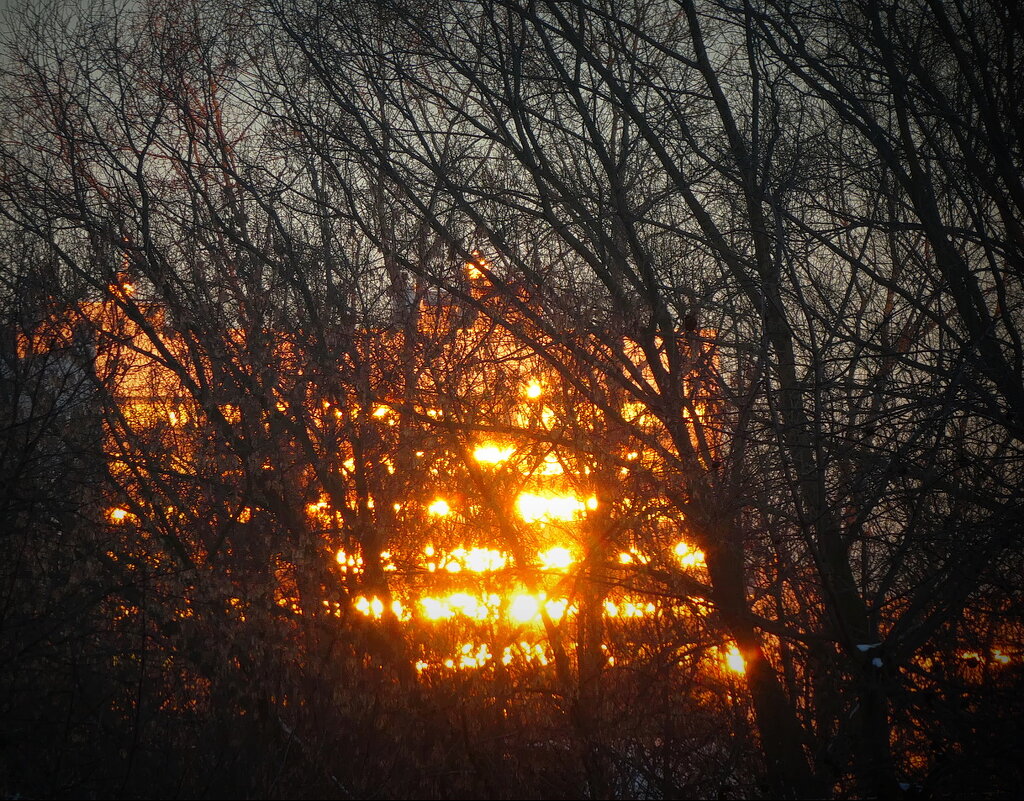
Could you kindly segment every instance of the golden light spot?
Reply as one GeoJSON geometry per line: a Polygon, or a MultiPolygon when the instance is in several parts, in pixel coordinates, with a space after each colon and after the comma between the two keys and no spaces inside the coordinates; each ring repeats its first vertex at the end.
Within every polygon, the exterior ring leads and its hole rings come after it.
{"type": "Polygon", "coordinates": [[[568,599],[552,599],[544,602],[544,608],[549,617],[556,622],[560,621],[566,613],[568,606],[568,599]]]}
{"type": "Polygon", "coordinates": [[[562,546],[555,546],[543,552],[538,553],[538,558],[544,570],[562,571],[566,570],[574,561],[572,554],[569,549],[562,546]]]}
{"type": "Polygon", "coordinates": [[[695,548],[682,541],[677,543],[674,549],[674,553],[683,567],[706,567],[704,551],[695,548]]]}
{"type": "Polygon", "coordinates": [[[514,447],[510,446],[501,447],[492,443],[487,443],[475,449],[472,455],[476,461],[486,464],[498,464],[507,460],[514,453],[514,447]]]}
{"type": "Polygon", "coordinates": [[[539,397],[543,394],[543,387],[535,380],[533,380],[525,387],[524,392],[527,397],[531,399],[535,399],[539,397]]]}
{"type": "Polygon", "coordinates": [[[375,596],[371,598],[364,596],[358,596],[355,601],[355,607],[357,611],[366,616],[378,619],[383,616],[384,604],[382,600],[375,596]]]}
{"type": "Polygon", "coordinates": [[[374,409],[372,415],[376,418],[382,418],[388,415],[391,410],[387,406],[379,405],[374,409]]]}
{"type": "Polygon", "coordinates": [[[466,592],[456,592],[442,598],[428,596],[420,599],[419,603],[425,618],[432,621],[450,619],[456,616],[460,616],[478,621],[483,621],[496,618],[500,600],[499,596],[493,594],[477,596],[466,592]]]}
{"type": "Polygon", "coordinates": [[[250,507],[246,506],[241,509],[239,513],[237,518],[237,522],[243,524],[250,522],[252,515],[252,511],[250,507]]]}
{"type": "Polygon", "coordinates": [[[522,641],[517,644],[507,646],[503,651],[501,660],[504,665],[509,665],[517,658],[529,664],[536,663],[546,667],[549,661],[546,647],[539,643],[532,644],[526,641],[522,641]]]}
{"type": "Polygon", "coordinates": [[[469,549],[459,547],[450,551],[442,560],[442,567],[450,573],[458,573],[464,570],[478,573],[491,572],[503,569],[507,563],[507,556],[499,550],[478,547],[469,549]]]}
{"type": "Polygon", "coordinates": [[[521,518],[527,523],[557,521],[567,522],[577,519],[586,508],[585,504],[572,495],[543,495],[525,492],[519,495],[516,501],[516,508],[521,518]]]}
{"type": "Polygon", "coordinates": [[[347,554],[344,549],[339,549],[336,554],[335,560],[340,567],[343,573],[349,573],[358,574],[362,572],[363,568],[363,560],[361,556],[357,554],[353,555],[347,554]]]}
{"type": "Polygon", "coordinates": [[[738,674],[745,674],[745,662],[736,644],[730,645],[725,655],[725,663],[728,669],[738,674]]]}
{"type": "Polygon", "coordinates": [[[490,572],[503,569],[506,565],[506,556],[499,551],[485,548],[473,548],[460,554],[461,549],[456,549],[452,554],[460,557],[466,569],[475,572],[490,572]]]}
{"type": "Polygon", "coordinates": [[[424,617],[430,620],[439,620],[451,618],[455,614],[451,607],[442,600],[428,596],[420,599],[419,603],[423,610],[424,617]]]}
{"type": "Polygon", "coordinates": [[[618,559],[619,563],[625,565],[631,564],[634,562],[634,558],[632,554],[627,552],[620,552],[618,559]]]}
{"type": "Polygon", "coordinates": [[[488,646],[485,642],[475,647],[473,643],[465,643],[460,647],[459,662],[460,669],[469,669],[481,667],[492,658],[488,646]]]}
{"type": "Polygon", "coordinates": [[[327,499],[322,498],[315,503],[308,504],[306,508],[309,515],[314,516],[323,512],[329,508],[329,503],[327,499]]]}
{"type": "Polygon", "coordinates": [[[564,469],[557,456],[553,453],[547,455],[537,471],[539,475],[563,475],[564,469]]]}
{"type": "Polygon", "coordinates": [[[508,615],[511,620],[518,623],[528,623],[539,619],[540,607],[540,602],[534,596],[526,594],[516,594],[512,599],[508,609],[508,615]]]}
{"type": "Polygon", "coordinates": [[[445,516],[451,513],[451,509],[448,503],[442,499],[436,499],[428,508],[428,513],[435,516],[445,516]]]}
{"type": "Polygon", "coordinates": [[[657,607],[652,603],[645,603],[641,601],[633,600],[627,598],[617,602],[607,599],[603,603],[605,616],[613,618],[638,618],[648,615],[652,615],[657,611],[657,607]]]}
{"type": "Polygon", "coordinates": [[[449,596],[447,600],[448,605],[458,613],[469,618],[479,620],[485,620],[488,616],[488,609],[486,605],[482,600],[468,593],[458,592],[449,596]]]}
{"type": "Polygon", "coordinates": [[[131,521],[134,517],[129,511],[118,507],[119,508],[114,508],[109,511],[109,517],[112,522],[118,524],[131,521]]]}

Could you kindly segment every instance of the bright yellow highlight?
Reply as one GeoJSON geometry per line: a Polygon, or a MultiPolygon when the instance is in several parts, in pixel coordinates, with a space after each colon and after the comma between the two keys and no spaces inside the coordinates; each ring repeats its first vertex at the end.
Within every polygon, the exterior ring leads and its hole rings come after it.
{"type": "Polygon", "coordinates": [[[534,380],[527,385],[524,392],[528,398],[533,399],[539,398],[543,394],[543,390],[540,384],[534,380]]]}
{"type": "Polygon", "coordinates": [[[687,568],[696,567],[702,568],[706,566],[704,552],[698,549],[693,548],[688,544],[684,542],[679,542],[674,549],[674,553],[682,566],[687,568]]]}
{"type": "Polygon", "coordinates": [[[565,571],[574,561],[572,554],[567,548],[560,546],[556,546],[538,554],[543,569],[550,570],[565,571]]]}
{"type": "Polygon", "coordinates": [[[549,662],[546,648],[542,645],[538,643],[531,644],[524,640],[516,645],[506,647],[503,652],[501,661],[503,665],[509,665],[518,657],[529,664],[536,662],[542,666],[546,666],[549,662]]]}
{"type": "Polygon", "coordinates": [[[728,669],[738,674],[745,674],[745,662],[741,653],[736,645],[731,645],[728,649],[725,656],[725,663],[728,669]]]}
{"type": "Polygon", "coordinates": [[[507,460],[514,452],[514,447],[510,446],[506,446],[502,447],[492,443],[486,443],[474,450],[473,456],[476,461],[486,464],[498,464],[507,460]]]}
{"type": "Polygon", "coordinates": [[[448,503],[442,499],[436,499],[428,508],[429,515],[438,516],[445,516],[451,513],[451,509],[448,503]]]}
{"type": "Polygon", "coordinates": [[[460,547],[452,550],[442,561],[443,569],[451,573],[458,573],[464,570],[477,573],[494,572],[505,568],[507,563],[507,556],[498,550],[477,547],[469,549],[460,547]]]}
{"type": "Polygon", "coordinates": [[[363,560],[360,554],[347,554],[344,549],[339,549],[336,554],[335,558],[343,573],[361,574],[363,570],[363,560]]]}
{"type": "Polygon", "coordinates": [[[109,511],[109,516],[110,520],[115,523],[123,523],[133,517],[130,512],[122,508],[115,508],[109,511]]]}
{"type": "Polygon", "coordinates": [[[538,597],[527,593],[520,593],[513,596],[507,608],[507,616],[512,622],[522,624],[539,624],[542,620],[542,608],[551,620],[558,622],[570,611],[569,602],[566,598],[554,599],[546,599],[543,593],[538,597]]]}
{"type": "Polygon", "coordinates": [[[488,647],[486,643],[480,645],[476,647],[471,643],[465,643],[460,648],[458,668],[463,669],[469,669],[481,667],[492,658],[488,647]]]}
{"type": "Polygon", "coordinates": [[[444,597],[423,597],[419,602],[424,617],[429,621],[446,620],[459,616],[478,621],[483,621],[496,618],[500,604],[500,597],[494,594],[483,596],[477,596],[463,592],[457,592],[444,597]]]}
{"type": "MultiPolygon", "coordinates": [[[[364,615],[375,619],[379,619],[383,616],[385,609],[385,605],[384,601],[376,596],[369,598],[365,596],[358,596],[355,601],[355,607],[357,611],[364,615]]],[[[390,603],[390,610],[394,616],[403,621],[410,619],[408,612],[399,601],[395,600],[390,603]]]]}
{"type": "Polygon", "coordinates": [[[620,552],[618,559],[619,564],[623,565],[638,564],[645,565],[650,562],[650,558],[646,555],[632,549],[627,552],[620,552]]]}
{"type": "Polygon", "coordinates": [[[508,607],[508,614],[510,619],[518,623],[528,623],[539,619],[540,615],[540,602],[534,596],[526,594],[515,595],[508,607]]]}
{"type": "Polygon", "coordinates": [[[644,603],[627,599],[617,603],[607,598],[603,603],[605,615],[612,618],[638,618],[648,615],[652,615],[656,612],[657,608],[653,602],[644,603]]]}
{"type": "Polygon", "coordinates": [[[315,516],[329,509],[329,501],[322,497],[318,502],[309,504],[306,506],[307,512],[310,516],[315,516]]]}
{"type": "MultiPolygon", "coordinates": [[[[990,664],[1001,666],[1009,665],[1013,660],[1013,657],[1009,654],[1005,653],[1002,648],[992,648],[990,652],[990,664]]],[[[958,655],[961,660],[980,663],[985,661],[983,655],[977,651],[961,651],[958,655]]]]}
{"type": "Polygon", "coordinates": [[[553,599],[545,601],[544,605],[544,609],[550,619],[558,623],[564,616],[568,608],[568,600],[564,599],[553,599]]]}
{"type": "Polygon", "coordinates": [[[546,476],[551,475],[562,475],[565,470],[554,453],[547,455],[537,471],[537,474],[546,476]]]}
{"type": "Polygon", "coordinates": [[[572,495],[542,495],[531,493],[521,493],[517,499],[516,506],[519,516],[527,523],[556,521],[567,522],[577,519],[588,506],[572,495]]]}
{"type": "Polygon", "coordinates": [[[383,615],[384,607],[383,601],[377,597],[369,599],[364,596],[360,596],[356,598],[355,606],[356,610],[365,615],[379,618],[383,615]]]}

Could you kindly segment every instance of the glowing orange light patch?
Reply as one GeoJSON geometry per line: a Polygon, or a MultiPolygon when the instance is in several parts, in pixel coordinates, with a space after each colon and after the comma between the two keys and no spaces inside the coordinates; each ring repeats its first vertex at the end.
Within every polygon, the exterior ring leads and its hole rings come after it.
{"type": "Polygon", "coordinates": [[[567,522],[577,519],[588,506],[572,495],[542,495],[526,492],[519,495],[516,501],[516,510],[525,523],[560,521],[567,522]]]}
{"type": "Polygon", "coordinates": [[[502,447],[491,443],[487,443],[474,450],[473,456],[476,461],[486,464],[498,464],[507,460],[514,452],[514,448],[510,446],[502,447]]]}
{"type": "Polygon", "coordinates": [[[743,657],[736,645],[731,645],[728,649],[725,655],[725,664],[728,669],[738,674],[744,674],[746,669],[743,657]]]}
{"type": "Polygon", "coordinates": [[[445,516],[451,513],[451,509],[448,503],[442,499],[436,499],[428,508],[428,513],[434,516],[445,516]]]}
{"type": "Polygon", "coordinates": [[[518,623],[529,623],[539,619],[540,611],[540,602],[534,596],[526,594],[518,594],[513,597],[508,608],[508,615],[511,620],[518,623]]]}
{"type": "Polygon", "coordinates": [[[560,546],[556,546],[538,554],[542,567],[546,570],[563,571],[569,567],[574,561],[572,554],[567,548],[560,546]]]}
{"type": "Polygon", "coordinates": [[[129,519],[131,513],[122,508],[115,508],[109,511],[109,516],[110,520],[115,523],[122,523],[129,519]]]}
{"type": "Polygon", "coordinates": [[[706,567],[704,551],[694,548],[684,542],[678,542],[674,549],[674,553],[680,563],[684,567],[706,567]]]}

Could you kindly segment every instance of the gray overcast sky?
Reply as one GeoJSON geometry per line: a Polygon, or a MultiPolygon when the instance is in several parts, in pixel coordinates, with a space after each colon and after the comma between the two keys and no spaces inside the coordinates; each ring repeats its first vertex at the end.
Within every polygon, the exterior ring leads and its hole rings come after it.
{"type": "Polygon", "coordinates": [[[7,18],[11,10],[24,7],[31,4],[36,0],[0,0],[0,32],[6,33],[9,26],[7,18]]]}

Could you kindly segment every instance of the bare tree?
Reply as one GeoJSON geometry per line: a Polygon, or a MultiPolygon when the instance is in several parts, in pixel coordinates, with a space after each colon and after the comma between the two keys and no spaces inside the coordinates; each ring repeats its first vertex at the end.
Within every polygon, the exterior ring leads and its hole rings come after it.
{"type": "Polygon", "coordinates": [[[268,795],[486,794],[898,796],[901,781],[937,792],[974,755],[991,746],[978,723],[987,714],[1012,731],[1001,704],[1018,687],[1021,398],[1018,31],[998,6],[805,8],[782,3],[458,2],[438,13],[401,2],[273,2],[241,10],[219,2],[160,2],[132,9],[52,9],[28,18],[5,63],[0,209],[6,224],[3,502],[18,521],[17,536],[4,541],[4,640],[16,644],[9,678],[31,665],[60,665],[64,681],[47,686],[10,679],[8,708],[21,714],[52,687],[70,687],[78,664],[88,664],[90,709],[113,709],[106,735],[94,737],[104,770],[90,775],[80,744],[106,718],[70,715],[64,753],[76,768],[53,772],[52,788],[8,770],[11,793],[156,786],[268,795]],[[451,613],[447,627],[431,622],[416,594],[433,585],[461,591],[465,608],[500,585],[522,589],[531,622],[451,613]],[[568,512],[530,512],[537,487],[564,495],[568,512]],[[474,576],[454,554],[475,546],[495,560],[474,576]],[[71,636],[94,644],[77,662],[61,651],[71,636]],[[189,755],[191,731],[209,733],[213,750],[189,755]],[[74,485],[53,515],[54,475],[74,485]],[[571,568],[542,549],[569,542],[571,568]],[[74,560],[49,541],[55,531],[71,538],[74,560]],[[58,633],[33,644],[31,628],[53,622],[58,633]],[[743,660],[733,672],[719,667],[732,647],[743,660]],[[21,596],[37,580],[47,589],[39,602],[21,596]],[[83,610],[78,627],[55,607],[83,610]]]}
{"type": "MultiPolygon", "coordinates": [[[[487,277],[512,300],[513,311],[488,312],[546,359],[563,378],[659,455],[660,490],[673,500],[708,559],[715,605],[725,630],[741,645],[773,791],[786,795],[814,795],[851,777],[860,793],[893,795],[900,771],[891,755],[890,702],[898,687],[914,686],[915,655],[986,586],[985,574],[1014,541],[1019,463],[1015,433],[1020,377],[1012,271],[1016,170],[1008,96],[1012,69],[981,58],[982,32],[996,29],[997,11],[951,23],[940,8],[905,14],[897,9],[802,16],[789,8],[724,7],[705,13],[693,4],[458,4],[449,15],[424,15],[397,3],[387,44],[369,41],[324,3],[316,8],[320,27],[304,25],[303,9],[280,11],[287,32],[339,112],[359,110],[345,138],[456,248],[471,229],[495,266],[487,277]],[[586,385],[589,370],[602,374],[655,422],[653,432],[586,385]],[[719,415],[700,415],[687,378],[696,368],[723,402],[719,415]],[[705,327],[715,331],[721,367],[703,370],[683,342],[702,339],[705,327]],[[349,52],[379,51],[374,60],[338,68],[342,40],[349,52]],[[391,105],[369,113],[357,100],[365,85],[391,105]],[[953,116],[945,75],[968,103],[968,116],[953,116]],[[544,298],[540,310],[514,301],[520,283],[544,298]],[[944,41],[941,69],[922,60],[923,47],[944,41]],[[874,40],[865,49],[853,38],[866,28],[874,40]],[[934,160],[922,162],[922,146],[938,149],[934,160]],[[944,220],[940,203],[964,210],[944,220]],[[865,151],[885,167],[865,165],[865,151]]],[[[444,284],[428,265],[410,261],[407,269],[444,284]]],[[[1012,53],[1008,26],[998,53],[1012,53]]]]}

